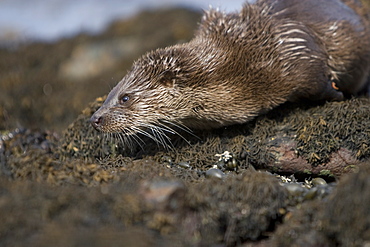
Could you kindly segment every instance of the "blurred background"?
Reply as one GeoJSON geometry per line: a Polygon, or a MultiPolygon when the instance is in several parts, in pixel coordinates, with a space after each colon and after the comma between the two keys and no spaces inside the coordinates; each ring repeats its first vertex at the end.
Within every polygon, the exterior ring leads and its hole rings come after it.
{"type": "Polygon", "coordinates": [[[0,39],[2,43],[17,40],[25,40],[29,39],[33,40],[54,41],[61,37],[67,37],[82,31],[96,34],[102,31],[114,20],[128,18],[143,10],[177,7],[187,7],[195,10],[206,9],[210,6],[228,11],[232,11],[240,9],[244,0],[231,0],[227,1],[217,0],[128,0],[57,0],[0,0],[0,39]]]}

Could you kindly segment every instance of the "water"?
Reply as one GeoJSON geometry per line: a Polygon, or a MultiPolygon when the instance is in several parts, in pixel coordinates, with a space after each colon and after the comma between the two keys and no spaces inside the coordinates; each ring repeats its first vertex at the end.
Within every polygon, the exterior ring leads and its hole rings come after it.
{"type": "Polygon", "coordinates": [[[139,12],[140,10],[147,9],[182,6],[198,9],[208,9],[209,6],[218,7],[222,10],[229,11],[239,10],[245,0],[230,0],[226,2],[221,0],[191,0],[187,1],[181,0],[28,0],[0,0],[0,43],[9,42],[30,40],[53,41],[62,37],[66,37],[74,35],[80,32],[98,33],[108,26],[113,20],[127,18],[139,12]]]}

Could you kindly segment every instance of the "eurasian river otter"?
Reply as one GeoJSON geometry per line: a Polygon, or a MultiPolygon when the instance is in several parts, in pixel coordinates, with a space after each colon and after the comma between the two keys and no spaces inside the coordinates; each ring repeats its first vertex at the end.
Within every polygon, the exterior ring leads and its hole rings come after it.
{"type": "Polygon", "coordinates": [[[355,94],[366,88],[370,64],[370,36],[368,19],[360,1],[352,0],[265,0],[250,4],[245,4],[240,12],[227,14],[214,10],[206,11],[194,38],[190,42],[152,51],[142,57],[134,63],[132,69],[113,89],[102,106],[91,116],[91,123],[98,131],[131,135],[139,133],[147,135],[158,141],[167,132],[174,132],[173,127],[198,128],[212,128],[243,123],[287,101],[297,101],[302,99],[317,100],[341,100],[344,95],[355,94]]]}

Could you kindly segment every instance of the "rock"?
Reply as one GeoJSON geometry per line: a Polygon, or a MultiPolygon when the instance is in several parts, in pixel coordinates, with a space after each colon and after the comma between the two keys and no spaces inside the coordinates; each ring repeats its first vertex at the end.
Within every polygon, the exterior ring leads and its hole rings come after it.
{"type": "Polygon", "coordinates": [[[278,229],[272,239],[271,246],[364,246],[370,242],[370,232],[369,228],[370,222],[370,161],[361,165],[360,169],[356,172],[346,176],[339,182],[337,187],[331,195],[324,201],[316,201],[303,205],[301,209],[297,209],[278,229]]]}

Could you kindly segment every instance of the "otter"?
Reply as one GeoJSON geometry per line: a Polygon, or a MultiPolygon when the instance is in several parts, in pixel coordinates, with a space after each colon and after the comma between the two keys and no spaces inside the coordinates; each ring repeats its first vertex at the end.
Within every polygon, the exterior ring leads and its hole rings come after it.
{"type": "Polygon", "coordinates": [[[227,14],[213,9],[206,11],[192,40],[188,42],[160,49],[147,53],[134,63],[132,68],[108,95],[104,103],[92,116],[90,120],[93,127],[99,131],[111,133],[121,133],[128,136],[141,133],[163,143],[166,132],[177,133],[174,128],[193,129],[207,129],[244,123],[288,101],[293,102],[304,100],[316,101],[341,100],[345,97],[369,89],[368,76],[370,69],[370,42],[369,19],[360,1],[354,0],[258,0],[253,4],[245,3],[241,11],[227,14]]]}

